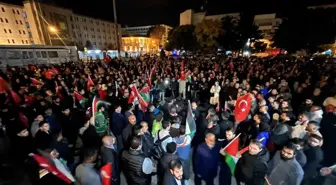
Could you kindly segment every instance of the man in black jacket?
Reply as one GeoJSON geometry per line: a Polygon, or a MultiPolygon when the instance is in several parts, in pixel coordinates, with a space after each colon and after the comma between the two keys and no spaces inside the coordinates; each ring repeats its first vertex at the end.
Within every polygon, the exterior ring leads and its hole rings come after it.
{"type": "Polygon", "coordinates": [[[266,149],[263,148],[261,142],[257,140],[251,140],[249,147],[249,151],[244,153],[242,156],[238,161],[235,171],[235,175],[237,183],[237,184],[241,184],[242,183],[246,185],[263,185],[264,181],[265,181],[264,178],[267,172],[267,163],[269,159],[269,155],[266,149]]]}
{"type": "Polygon", "coordinates": [[[108,163],[112,164],[112,174],[110,174],[111,176],[111,185],[120,185],[120,167],[118,153],[115,148],[114,146],[116,141],[116,138],[112,136],[104,136],[102,140],[103,144],[102,148],[101,149],[102,165],[104,165],[108,163]]]}
{"type": "Polygon", "coordinates": [[[133,128],[133,127],[136,123],[136,117],[134,115],[130,115],[128,118],[128,125],[124,128],[122,132],[122,136],[123,144],[124,148],[128,149],[128,141],[131,136],[132,136],[133,128]]]}
{"type": "Polygon", "coordinates": [[[166,149],[167,151],[160,160],[158,164],[158,170],[157,168],[158,176],[158,183],[159,185],[162,184],[165,172],[169,169],[169,164],[172,160],[176,160],[180,158],[179,157],[176,153],[177,149],[177,145],[175,142],[171,142],[167,144],[166,149]]]}
{"type": "Polygon", "coordinates": [[[141,150],[142,150],[141,140],[139,137],[133,136],[135,137],[130,138],[129,148],[123,151],[121,159],[122,161],[122,167],[126,178],[127,184],[132,185],[146,185],[150,184],[151,180],[151,174],[153,170],[153,165],[151,159],[148,158],[144,156],[141,150]]]}
{"type": "Polygon", "coordinates": [[[164,178],[164,180],[163,185],[184,185],[183,172],[183,168],[182,164],[180,160],[172,160],[169,164],[169,168],[166,172],[164,178]]]}

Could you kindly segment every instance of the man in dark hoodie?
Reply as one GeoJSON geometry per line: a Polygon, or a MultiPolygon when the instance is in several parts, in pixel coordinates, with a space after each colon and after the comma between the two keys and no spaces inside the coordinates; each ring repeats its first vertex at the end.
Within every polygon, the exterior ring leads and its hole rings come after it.
{"type": "Polygon", "coordinates": [[[263,185],[264,181],[265,181],[264,178],[266,174],[268,169],[267,167],[267,163],[269,159],[269,155],[266,149],[263,147],[261,142],[257,140],[251,140],[248,152],[245,152],[242,156],[238,161],[235,170],[235,175],[237,183],[238,184],[243,183],[246,185],[263,185]]]}
{"type": "Polygon", "coordinates": [[[263,122],[263,115],[260,114],[256,114],[253,118],[255,122],[256,132],[256,139],[262,143],[264,147],[265,147],[268,142],[268,141],[270,137],[270,128],[268,123],[263,122]]]}

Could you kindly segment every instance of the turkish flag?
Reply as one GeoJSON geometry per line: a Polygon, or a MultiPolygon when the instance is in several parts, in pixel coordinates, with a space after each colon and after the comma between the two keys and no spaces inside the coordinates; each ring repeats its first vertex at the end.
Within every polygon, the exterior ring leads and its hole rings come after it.
{"type": "Polygon", "coordinates": [[[250,93],[239,98],[236,102],[234,112],[235,117],[235,121],[238,122],[244,121],[247,117],[249,113],[251,106],[250,93]]]}
{"type": "Polygon", "coordinates": [[[100,172],[102,180],[102,184],[105,185],[109,185],[111,184],[112,168],[112,164],[109,163],[105,165],[100,169],[100,172]]]}

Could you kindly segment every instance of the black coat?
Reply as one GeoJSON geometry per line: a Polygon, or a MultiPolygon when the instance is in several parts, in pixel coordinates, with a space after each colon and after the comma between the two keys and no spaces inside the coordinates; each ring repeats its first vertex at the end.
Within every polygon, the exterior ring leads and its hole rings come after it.
{"type": "MultiPolygon", "coordinates": [[[[178,185],[176,181],[174,176],[169,172],[171,171],[167,171],[164,176],[164,178],[163,185],[178,185]]],[[[186,184],[184,183],[184,179],[182,179],[181,182],[182,185],[186,184]]]]}
{"type": "Polygon", "coordinates": [[[132,127],[134,127],[130,124],[129,124],[123,129],[122,134],[123,145],[125,149],[128,149],[128,142],[129,138],[133,137],[132,136],[133,131],[132,127]]]}
{"type": "Polygon", "coordinates": [[[103,146],[101,149],[102,164],[104,165],[108,163],[111,163],[112,165],[112,177],[111,181],[118,181],[120,178],[120,162],[118,154],[118,152],[113,149],[103,146]]]}
{"type": "Polygon", "coordinates": [[[323,158],[323,152],[321,148],[319,147],[312,147],[308,146],[310,147],[304,151],[305,155],[306,155],[307,161],[306,165],[303,167],[304,173],[304,179],[312,178],[312,177],[316,176],[318,171],[320,167],[322,167],[320,163],[322,162],[323,158]]]}
{"type": "Polygon", "coordinates": [[[142,142],[142,148],[143,152],[146,157],[150,157],[151,155],[151,149],[152,149],[154,144],[154,140],[152,134],[149,132],[145,133],[143,133],[145,134],[141,136],[142,142]]]}
{"type": "Polygon", "coordinates": [[[259,154],[255,155],[254,156],[249,154],[249,152],[245,152],[242,156],[238,161],[235,170],[235,176],[238,184],[243,181],[246,185],[263,185],[265,180],[264,179],[268,169],[267,168],[267,163],[269,159],[269,155],[266,149],[263,149],[259,154]]]}
{"type": "Polygon", "coordinates": [[[96,130],[94,126],[93,125],[89,125],[89,126],[83,133],[82,137],[83,147],[86,148],[92,148],[99,149],[101,145],[101,140],[99,136],[96,132],[96,130]]]}
{"type": "Polygon", "coordinates": [[[38,131],[35,136],[35,144],[36,148],[43,150],[50,148],[50,147],[52,143],[52,135],[49,131],[49,134],[43,131],[39,130],[38,131]]]}

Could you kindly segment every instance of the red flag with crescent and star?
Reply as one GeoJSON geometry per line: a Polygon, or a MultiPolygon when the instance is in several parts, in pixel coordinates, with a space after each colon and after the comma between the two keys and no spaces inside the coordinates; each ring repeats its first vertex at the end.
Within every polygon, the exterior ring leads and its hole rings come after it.
{"type": "Polygon", "coordinates": [[[250,93],[239,98],[236,102],[235,109],[234,108],[235,121],[238,122],[244,121],[247,117],[250,111],[251,105],[250,93]]]}

